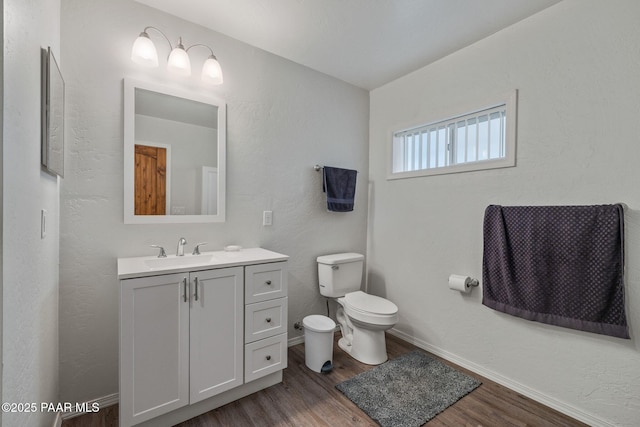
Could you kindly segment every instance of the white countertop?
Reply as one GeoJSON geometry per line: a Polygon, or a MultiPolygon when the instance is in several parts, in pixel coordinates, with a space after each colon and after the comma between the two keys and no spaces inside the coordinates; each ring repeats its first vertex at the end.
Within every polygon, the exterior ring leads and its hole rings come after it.
{"type": "Polygon", "coordinates": [[[165,258],[160,258],[153,256],[118,258],[117,262],[118,268],[118,279],[124,279],[159,275],[216,268],[220,268],[283,261],[288,260],[288,256],[261,248],[249,248],[236,251],[221,251],[203,252],[199,255],[186,254],[180,257],[171,254],[165,258]]]}

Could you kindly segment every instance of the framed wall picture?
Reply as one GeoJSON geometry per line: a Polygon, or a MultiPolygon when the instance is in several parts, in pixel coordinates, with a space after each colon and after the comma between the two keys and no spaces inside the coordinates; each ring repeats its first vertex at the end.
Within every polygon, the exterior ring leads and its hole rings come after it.
{"type": "Polygon", "coordinates": [[[52,52],[50,46],[46,49],[41,49],[42,59],[42,131],[41,154],[41,164],[43,169],[52,174],[64,177],[64,122],[65,86],[61,72],[52,52]]]}

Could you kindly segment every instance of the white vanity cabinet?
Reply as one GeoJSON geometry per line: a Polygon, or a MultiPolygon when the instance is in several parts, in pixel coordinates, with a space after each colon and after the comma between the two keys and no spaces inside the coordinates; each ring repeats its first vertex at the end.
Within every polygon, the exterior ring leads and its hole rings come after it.
{"type": "Polygon", "coordinates": [[[186,405],[195,403],[242,384],[243,380],[242,356],[243,352],[243,267],[218,269],[123,280],[121,284],[121,393],[120,407],[123,425],[132,425],[155,417],[186,405]]]}
{"type": "MultiPolygon", "coordinates": [[[[127,264],[133,258],[118,260],[120,285],[120,426],[145,425],[170,426],[274,384],[282,381],[282,371],[287,365],[287,268],[286,256],[255,247],[238,257],[220,255],[207,265],[191,265],[184,267],[136,271],[127,264]]],[[[182,262],[168,257],[167,264],[182,262]]]]}

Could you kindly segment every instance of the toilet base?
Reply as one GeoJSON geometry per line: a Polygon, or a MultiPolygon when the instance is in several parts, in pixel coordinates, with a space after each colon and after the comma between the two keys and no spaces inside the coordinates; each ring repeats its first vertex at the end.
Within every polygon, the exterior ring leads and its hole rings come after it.
{"type": "Polygon", "coordinates": [[[351,320],[346,315],[341,306],[338,311],[337,318],[339,322],[342,335],[338,342],[338,346],[353,358],[363,363],[370,365],[378,365],[388,360],[386,348],[385,330],[390,327],[371,329],[364,328],[360,325],[354,325],[351,320]]]}
{"type": "Polygon", "coordinates": [[[388,360],[386,348],[385,336],[383,331],[354,331],[354,340],[351,345],[345,338],[341,338],[338,342],[339,347],[355,359],[362,363],[370,365],[380,365],[388,360]]]}

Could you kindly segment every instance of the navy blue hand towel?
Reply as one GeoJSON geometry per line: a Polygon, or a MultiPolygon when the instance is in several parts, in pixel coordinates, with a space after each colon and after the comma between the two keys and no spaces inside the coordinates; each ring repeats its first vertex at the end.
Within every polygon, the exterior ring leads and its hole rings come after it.
{"type": "Polygon", "coordinates": [[[326,192],[327,202],[327,210],[335,212],[348,212],[353,211],[356,187],[356,183],[357,171],[348,169],[344,169],[325,166],[323,169],[323,191],[326,192]]]}
{"type": "Polygon", "coordinates": [[[629,338],[625,312],[623,277],[624,248],[623,209],[621,205],[573,206],[491,206],[486,209],[484,222],[483,287],[483,304],[493,309],[530,320],[622,338],[629,338]]]}

